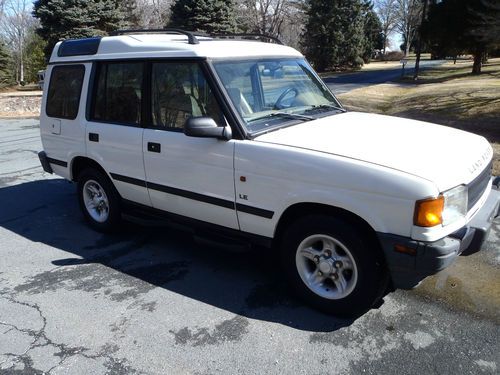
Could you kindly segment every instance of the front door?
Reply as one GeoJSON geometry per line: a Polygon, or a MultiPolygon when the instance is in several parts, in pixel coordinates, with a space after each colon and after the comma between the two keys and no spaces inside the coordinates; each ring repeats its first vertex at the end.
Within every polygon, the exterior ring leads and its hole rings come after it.
{"type": "Polygon", "coordinates": [[[144,131],[143,151],[148,189],[153,207],[172,213],[231,228],[238,229],[238,223],[235,208],[234,171],[233,163],[234,141],[226,141],[209,138],[196,138],[186,136],[183,132],[184,122],[191,116],[211,116],[221,127],[226,125],[224,117],[201,68],[198,62],[151,62],[151,122],[144,131]]]}

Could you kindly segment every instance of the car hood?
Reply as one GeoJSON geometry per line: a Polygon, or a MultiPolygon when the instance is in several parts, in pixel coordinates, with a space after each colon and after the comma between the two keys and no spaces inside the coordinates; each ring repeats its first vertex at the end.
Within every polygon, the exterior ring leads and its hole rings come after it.
{"type": "Polygon", "coordinates": [[[406,172],[434,182],[440,191],[444,191],[455,186],[468,183],[480,174],[492,157],[492,149],[486,139],[477,135],[447,127],[419,121],[387,116],[364,113],[348,112],[315,120],[284,128],[256,137],[256,141],[302,148],[351,158],[406,172]]]}

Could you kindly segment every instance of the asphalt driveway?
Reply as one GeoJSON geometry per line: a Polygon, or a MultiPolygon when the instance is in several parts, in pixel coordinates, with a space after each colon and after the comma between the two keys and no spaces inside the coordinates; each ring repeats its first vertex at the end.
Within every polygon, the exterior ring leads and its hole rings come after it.
{"type": "MultiPolygon", "coordinates": [[[[329,86],[333,93],[337,95],[351,91],[356,89],[387,82],[395,81],[401,77],[402,73],[402,66],[393,68],[376,70],[369,70],[357,72],[356,73],[344,74],[323,78],[323,81],[329,86]]],[[[420,66],[422,70],[431,67],[440,65],[445,61],[441,60],[422,60],[420,66]]],[[[412,61],[405,66],[404,75],[413,75],[416,62],[412,61]]]]}
{"type": "Polygon", "coordinates": [[[416,291],[397,291],[386,296],[382,305],[354,321],[337,319],[306,308],[289,294],[275,258],[267,252],[233,253],[197,244],[189,235],[172,229],[124,224],[123,234],[112,236],[96,233],[86,226],[78,209],[74,185],[42,171],[35,154],[41,149],[37,120],[0,120],[0,374],[114,374],[137,373],[160,374],[348,374],[371,373],[398,374],[497,374],[500,367],[500,224],[497,220],[487,248],[481,253],[460,260],[459,266],[490,275],[477,290],[489,289],[485,298],[475,294],[473,277],[462,278],[445,271],[416,291]],[[447,290],[457,298],[448,299],[447,290]]]}

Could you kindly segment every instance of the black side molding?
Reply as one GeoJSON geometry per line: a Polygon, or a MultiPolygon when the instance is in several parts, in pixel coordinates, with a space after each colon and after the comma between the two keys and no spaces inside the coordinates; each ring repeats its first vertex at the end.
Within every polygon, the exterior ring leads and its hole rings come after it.
{"type": "Polygon", "coordinates": [[[197,193],[189,191],[167,186],[154,183],[147,182],[147,188],[163,192],[170,194],[179,196],[194,200],[234,210],[235,206],[233,201],[226,200],[197,193]]]}
{"type": "Polygon", "coordinates": [[[135,185],[162,192],[210,204],[229,209],[241,211],[255,216],[259,216],[270,220],[274,215],[273,211],[263,209],[237,203],[236,204],[232,201],[214,197],[190,191],[146,181],[114,173],[110,173],[111,177],[115,180],[128,183],[135,185]]]}
{"type": "Polygon", "coordinates": [[[245,205],[238,203],[236,203],[236,209],[239,211],[253,215],[263,217],[269,219],[273,217],[274,213],[275,212],[251,206],[245,205]]]}
{"type": "Polygon", "coordinates": [[[111,177],[115,180],[128,183],[131,184],[143,187],[146,187],[146,181],[138,179],[113,173],[110,173],[111,177]]]}
{"type": "Polygon", "coordinates": [[[46,160],[51,164],[58,165],[63,167],[67,167],[67,162],[52,158],[48,157],[46,157],[46,160]]]}

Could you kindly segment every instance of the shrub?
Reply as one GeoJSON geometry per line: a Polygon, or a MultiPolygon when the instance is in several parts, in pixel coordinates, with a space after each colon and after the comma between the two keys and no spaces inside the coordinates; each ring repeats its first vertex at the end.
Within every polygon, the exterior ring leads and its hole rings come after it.
{"type": "Polygon", "coordinates": [[[379,55],[377,59],[378,59],[381,61],[399,61],[405,57],[404,53],[400,51],[390,51],[392,52],[387,52],[384,56],[383,54],[379,55]]]}

